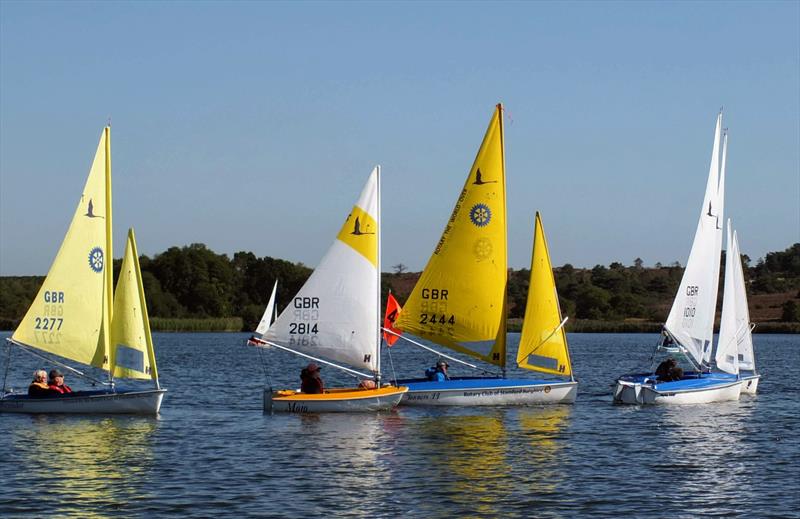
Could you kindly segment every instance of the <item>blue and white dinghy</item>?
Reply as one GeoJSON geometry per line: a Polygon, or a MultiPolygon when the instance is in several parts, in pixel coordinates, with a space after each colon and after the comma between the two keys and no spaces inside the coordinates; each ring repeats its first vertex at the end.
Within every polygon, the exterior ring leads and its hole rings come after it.
{"type": "Polygon", "coordinates": [[[627,404],[683,404],[738,400],[741,389],[735,341],[729,341],[718,347],[715,370],[711,369],[714,321],[718,288],[721,252],[727,134],[722,137],[722,113],[717,118],[712,156],[705,196],[693,244],[679,289],[664,327],[657,350],[677,353],[678,360],[686,362],[690,367],[683,374],[679,370],[659,375],[654,371],[624,375],[617,379],[614,390],[614,401],[627,404]],[[721,136],[723,141],[720,164],[720,146],[721,136]],[[727,352],[733,347],[733,356],[727,352]]]}

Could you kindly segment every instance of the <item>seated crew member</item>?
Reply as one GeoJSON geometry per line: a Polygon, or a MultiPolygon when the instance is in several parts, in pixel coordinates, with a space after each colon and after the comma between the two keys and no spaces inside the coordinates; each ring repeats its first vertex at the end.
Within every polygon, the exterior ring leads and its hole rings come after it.
{"type": "Polygon", "coordinates": [[[656,369],[655,374],[660,381],[671,381],[672,377],[671,373],[673,369],[678,365],[675,359],[670,357],[660,363],[656,369]]]}
{"type": "Polygon", "coordinates": [[[35,398],[43,398],[57,396],[56,392],[50,389],[46,381],[47,379],[47,372],[44,370],[36,370],[33,374],[33,380],[29,386],[28,391],[28,395],[35,398]]]}
{"type": "Polygon", "coordinates": [[[72,393],[71,388],[64,383],[64,377],[63,373],[56,369],[50,370],[48,384],[50,389],[60,394],[72,393]]]}
{"type": "Polygon", "coordinates": [[[301,372],[300,376],[301,380],[301,392],[309,394],[320,394],[324,392],[324,384],[320,376],[320,367],[314,363],[309,363],[301,372]]]}
{"type": "Polygon", "coordinates": [[[447,362],[443,360],[439,360],[435,366],[430,368],[426,369],[426,376],[428,380],[433,381],[442,382],[449,379],[449,376],[447,370],[449,366],[447,362]]]}

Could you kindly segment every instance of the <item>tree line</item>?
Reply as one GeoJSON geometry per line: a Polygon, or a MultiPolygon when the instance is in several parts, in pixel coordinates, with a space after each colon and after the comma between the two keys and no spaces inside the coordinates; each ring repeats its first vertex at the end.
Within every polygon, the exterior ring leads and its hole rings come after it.
{"type": "MultiPolygon", "coordinates": [[[[279,281],[279,312],[311,274],[312,269],[304,265],[270,257],[257,257],[251,252],[237,252],[232,257],[214,252],[203,244],[192,244],[184,247],[173,247],[152,257],[141,256],[140,261],[149,314],[153,317],[172,321],[183,319],[211,319],[240,318],[244,330],[254,330],[262,314],[275,281],[279,281]]],[[[562,313],[572,318],[599,321],[622,321],[628,319],[661,322],[665,320],[683,273],[683,267],[676,263],[646,268],[638,257],[629,267],[618,262],[588,268],[576,268],[569,264],[554,269],[562,313]]],[[[781,321],[800,322],[800,242],[783,251],[771,252],[752,266],[749,256],[742,256],[749,295],[789,293],[782,305],[781,321]]],[[[40,276],[0,277],[0,329],[13,329],[22,318],[44,279],[40,276]]],[[[509,318],[524,317],[530,273],[528,269],[509,270],[508,290],[509,318]]],[[[401,303],[405,301],[420,273],[409,273],[401,263],[393,267],[395,272],[382,274],[383,299],[390,289],[401,303]]],[[[115,260],[114,265],[116,280],[122,260],[115,260]]],[[[721,270],[723,274],[725,260],[723,251],[721,270]]],[[[722,298],[722,275],[719,293],[722,298]]]]}

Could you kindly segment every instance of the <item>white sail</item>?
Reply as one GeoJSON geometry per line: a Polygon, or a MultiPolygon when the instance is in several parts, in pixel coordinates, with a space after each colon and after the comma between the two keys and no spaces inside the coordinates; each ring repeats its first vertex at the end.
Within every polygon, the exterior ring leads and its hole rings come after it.
{"type": "Polygon", "coordinates": [[[256,329],[256,333],[262,336],[266,333],[270,326],[274,317],[275,311],[275,304],[277,284],[277,280],[276,280],[269,300],[262,317],[256,329]]]}
{"type": "Polygon", "coordinates": [[[264,340],[310,355],[377,372],[379,368],[378,350],[379,342],[378,316],[379,264],[378,246],[379,220],[378,182],[379,168],[374,168],[356,204],[350,212],[337,238],[308,280],[265,334],[264,340]]]}
{"type": "Polygon", "coordinates": [[[725,288],[716,359],[718,365],[722,370],[732,372],[719,365],[728,357],[732,356],[736,358],[737,369],[755,370],[752,336],[743,269],[737,235],[735,231],[731,235],[730,220],[728,226],[728,241],[729,245],[726,260],[725,288]]]}
{"type": "Polygon", "coordinates": [[[723,114],[719,114],[716,124],[713,149],[706,190],[693,244],[677,294],[665,325],[666,330],[681,344],[699,365],[710,357],[711,352],[718,285],[722,238],[724,186],[724,169],[720,175],[719,154],[723,114]]]}
{"type": "Polygon", "coordinates": [[[727,223],[727,239],[728,247],[726,257],[726,261],[723,302],[718,341],[715,356],[717,368],[728,373],[737,374],[739,370],[737,343],[739,332],[738,328],[740,324],[737,320],[737,306],[738,302],[736,297],[735,280],[736,275],[734,263],[738,261],[739,253],[732,239],[730,219],[727,223]]]}

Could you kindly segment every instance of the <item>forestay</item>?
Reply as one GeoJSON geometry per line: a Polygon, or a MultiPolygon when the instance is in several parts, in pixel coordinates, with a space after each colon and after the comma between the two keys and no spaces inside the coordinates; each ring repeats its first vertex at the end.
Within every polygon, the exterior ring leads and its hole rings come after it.
{"type": "MultiPolygon", "coordinates": [[[[710,359],[713,336],[713,328],[716,306],[721,251],[724,196],[724,166],[720,174],[719,161],[719,151],[723,114],[719,114],[716,124],[713,149],[706,190],[693,244],[677,294],[665,325],[666,330],[685,348],[699,365],[710,359]]],[[[727,147],[723,145],[723,165],[727,147]]]]}
{"type": "Polygon", "coordinates": [[[731,373],[738,373],[739,369],[755,370],[751,327],[743,271],[737,235],[736,231],[732,233],[729,219],[727,232],[728,252],[727,250],[723,303],[716,357],[717,367],[731,373]]]}
{"type": "Polygon", "coordinates": [[[111,327],[111,357],[112,373],[115,378],[129,378],[158,380],[156,364],[141,274],[133,229],[129,229],[125,251],[114,297],[114,308],[111,327]]]}
{"type": "Polygon", "coordinates": [[[529,288],[523,325],[517,357],[517,362],[520,367],[547,373],[569,376],[572,374],[565,331],[563,324],[547,242],[539,213],[537,211],[536,216],[529,288]]]}
{"type": "Polygon", "coordinates": [[[12,336],[13,341],[78,362],[108,370],[109,343],[107,333],[111,317],[112,280],[111,275],[111,184],[110,161],[110,128],[106,127],[102,133],[88,177],[69,228],[53,263],[34,301],[12,336]]]}
{"type": "Polygon", "coordinates": [[[504,368],[506,355],[505,297],[507,278],[506,198],[503,141],[502,108],[498,104],[476,158],[443,233],[428,263],[408,299],[396,324],[397,328],[504,368]]]}
{"type": "Polygon", "coordinates": [[[264,340],[304,353],[347,364],[356,367],[378,372],[378,290],[379,246],[378,168],[374,168],[356,204],[348,215],[335,241],[307,281],[264,335],[264,340]]]}

